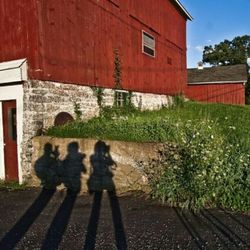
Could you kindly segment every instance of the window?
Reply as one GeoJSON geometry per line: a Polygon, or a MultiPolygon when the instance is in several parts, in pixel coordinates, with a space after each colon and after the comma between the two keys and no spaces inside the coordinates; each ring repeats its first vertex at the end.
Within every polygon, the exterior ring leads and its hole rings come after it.
{"type": "Polygon", "coordinates": [[[122,90],[118,91],[115,91],[115,103],[116,107],[123,107],[127,104],[128,100],[129,93],[127,91],[123,91],[122,90]]]}
{"type": "Polygon", "coordinates": [[[13,140],[14,141],[18,140],[17,139],[17,135],[16,120],[16,108],[11,108],[9,109],[8,110],[8,127],[9,139],[13,140]]]}
{"type": "Polygon", "coordinates": [[[155,57],[155,38],[151,35],[147,33],[144,31],[142,31],[142,45],[143,49],[142,47],[143,53],[144,53],[152,57],[155,57]]]}

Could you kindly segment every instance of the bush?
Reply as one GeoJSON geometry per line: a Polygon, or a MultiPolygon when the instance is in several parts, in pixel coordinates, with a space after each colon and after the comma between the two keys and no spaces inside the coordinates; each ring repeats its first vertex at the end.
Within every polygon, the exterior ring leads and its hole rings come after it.
{"type": "Polygon", "coordinates": [[[212,121],[207,120],[199,123],[194,123],[190,121],[186,123],[177,123],[178,133],[176,150],[169,150],[169,145],[164,147],[166,149],[160,152],[160,156],[158,161],[153,163],[154,166],[160,166],[160,173],[150,178],[154,196],[171,205],[186,208],[194,209],[194,210],[209,206],[221,206],[237,210],[250,211],[250,168],[249,164],[250,160],[249,154],[242,149],[239,144],[229,144],[217,129],[218,127],[216,123],[212,121]]]}
{"type": "Polygon", "coordinates": [[[250,124],[249,114],[250,110],[248,106],[244,107],[230,105],[202,104],[187,102],[183,108],[174,108],[140,112],[132,107],[118,108],[104,108],[101,117],[92,119],[85,123],[77,121],[61,127],[53,127],[48,130],[48,135],[60,137],[69,137],[105,139],[142,142],[163,142],[164,146],[159,153],[159,159],[144,164],[150,181],[154,196],[170,204],[188,208],[197,209],[207,206],[221,206],[235,210],[250,211],[250,132],[249,128],[250,124]]]}
{"type": "Polygon", "coordinates": [[[176,107],[183,108],[185,104],[185,98],[183,94],[181,94],[173,96],[173,107],[176,107]]]}

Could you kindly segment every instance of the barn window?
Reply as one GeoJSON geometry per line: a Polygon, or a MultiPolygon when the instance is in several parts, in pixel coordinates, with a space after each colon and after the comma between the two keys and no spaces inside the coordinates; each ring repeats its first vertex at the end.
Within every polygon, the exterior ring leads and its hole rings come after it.
{"type": "Polygon", "coordinates": [[[144,31],[142,31],[142,49],[143,53],[144,53],[152,57],[155,57],[155,38],[151,35],[147,33],[144,31]]]}
{"type": "Polygon", "coordinates": [[[116,107],[123,107],[127,104],[128,100],[129,93],[126,91],[118,90],[116,91],[115,92],[115,103],[116,107]]]}

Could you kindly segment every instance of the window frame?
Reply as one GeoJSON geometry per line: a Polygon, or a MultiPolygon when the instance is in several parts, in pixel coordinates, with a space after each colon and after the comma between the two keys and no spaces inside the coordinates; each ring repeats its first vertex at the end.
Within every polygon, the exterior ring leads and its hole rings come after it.
{"type": "Polygon", "coordinates": [[[153,58],[156,58],[156,40],[154,36],[144,30],[142,30],[142,53],[149,56],[153,58]],[[150,46],[149,44],[145,43],[144,38],[144,34],[150,38],[152,38],[154,42],[154,47],[150,46]],[[151,50],[153,50],[154,54],[155,55],[148,54],[150,53],[145,52],[144,47],[144,46],[151,50]]]}
{"type": "Polygon", "coordinates": [[[115,102],[116,107],[124,107],[126,104],[126,99],[129,93],[129,91],[116,89],[115,91],[116,99],[116,104],[115,102]]]}

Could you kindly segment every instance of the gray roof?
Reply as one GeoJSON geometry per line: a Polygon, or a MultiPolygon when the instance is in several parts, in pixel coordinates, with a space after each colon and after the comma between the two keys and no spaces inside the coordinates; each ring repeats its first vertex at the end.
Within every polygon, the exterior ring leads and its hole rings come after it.
{"type": "Polygon", "coordinates": [[[206,68],[200,69],[194,68],[196,69],[188,69],[188,83],[191,84],[199,84],[197,83],[204,84],[209,83],[238,82],[246,82],[248,78],[247,70],[247,66],[244,64],[238,64],[240,65],[221,66],[217,66],[206,68]]]}

